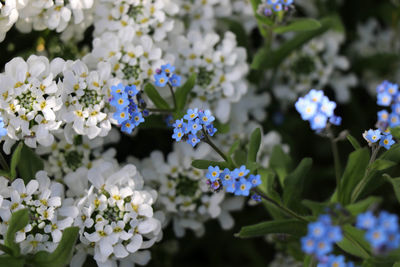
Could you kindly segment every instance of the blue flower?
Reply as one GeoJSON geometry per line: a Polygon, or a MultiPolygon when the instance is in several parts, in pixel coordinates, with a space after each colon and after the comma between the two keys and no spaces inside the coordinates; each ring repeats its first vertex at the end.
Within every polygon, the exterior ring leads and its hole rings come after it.
{"type": "Polygon", "coordinates": [[[397,104],[392,105],[391,109],[392,107],[392,112],[397,113],[395,114],[400,115],[400,103],[395,103],[397,104]]]}
{"type": "Polygon", "coordinates": [[[366,230],[371,229],[374,227],[375,227],[377,221],[375,217],[370,210],[366,212],[357,216],[356,227],[362,229],[366,230]]]}
{"type": "Polygon", "coordinates": [[[318,239],[322,237],[326,234],[327,228],[325,224],[319,221],[315,222],[308,225],[308,229],[309,233],[313,238],[318,239]]]}
{"type": "Polygon", "coordinates": [[[348,262],[347,264],[346,264],[344,256],[341,255],[337,256],[333,255],[329,255],[326,261],[326,263],[322,263],[317,265],[317,267],[350,267],[348,262]]]}
{"type": "Polygon", "coordinates": [[[281,11],[283,8],[282,4],[277,4],[273,6],[273,10],[277,12],[281,11]]]}
{"type": "Polygon", "coordinates": [[[399,115],[395,114],[396,113],[391,113],[389,116],[389,126],[393,128],[399,126],[400,124],[400,119],[399,115]]]}
{"type": "Polygon", "coordinates": [[[391,94],[390,94],[386,92],[382,92],[377,95],[377,104],[381,106],[390,106],[391,102],[392,102],[392,98],[391,94]]]}
{"type": "Polygon", "coordinates": [[[329,227],[327,232],[327,236],[331,242],[336,242],[334,243],[341,241],[343,238],[343,236],[341,228],[338,226],[333,226],[329,227]]]}
{"type": "Polygon", "coordinates": [[[187,113],[188,114],[184,115],[184,119],[188,120],[189,121],[190,121],[198,117],[198,109],[196,108],[194,109],[189,109],[188,108],[187,113]]]}
{"type": "Polygon", "coordinates": [[[133,122],[129,120],[128,120],[122,123],[121,131],[126,132],[126,133],[131,134],[133,129],[135,128],[135,126],[134,122],[133,122]]]}
{"type": "Polygon", "coordinates": [[[379,144],[388,150],[390,149],[390,148],[395,142],[395,141],[391,139],[393,139],[392,135],[388,134],[389,135],[383,135],[381,139],[379,144]]]}
{"type": "Polygon", "coordinates": [[[279,3],[281,1],[279,0],[267,0],[267,3],[271,5],[274,5],[279,3]]]}
{"type": "Polygon", "coordinates": [[[118,110],[122,110],[126,108],[129,104],[128,95],[125,93],[120,93],[122,94],[115,95],[111,101],[110,104],[113,106],[118,110]]]}
{"type": "Polygon", "coordinates": [[[129,114],[127,110],[128,109],[123,109],[125,110],[120,110],[116,112],[113,114],[113,118],[117,120],[118,124],[122,124],[125,121],[129,119],[129,114]]]}
{"type": "Polygon", "coordinates": [[[177,74],[173,74],[169,79],[169,81],[173,87],[179,87],[181,84],[181,77],[178,75],[177,74]]]}
{"type": "Polygon", "coordinates": [[[226,191],[230,193],[235,193],[239,183],[235,181],[233,181],[233,182],[226,186],[226,191]]]}
{"type": "Polygon", "coordinates": [[[172,138],[176,140],[176,141],[180,141],[184,135],[184,132],[183,134],[182,129],[176,128],[174,130],[174,134],[173,132],[172,138]]]}
{"type": "Polygon", "coordinates": [[[214,115],[213,117],[210,110],[206,110],[204,111],[200,111],[198,114],[199,119],[200,117],[200,121],[203,125],[207,125],[206,126],[213,122],[215,119],[214,115]]]}
{"type": "Polygon", "coordinates": [[[388,238],[388,237],[385,230],[382,228],[373,228],[369,230],[368,230],[365,236],[366,240],[370,243],[373,248],[378,248],[385,244],[388,238]]]}
{"type": "Polygon", "coordinates": [[[168,75],[172,74],[173,72],[174,74],[175,68],[175,67],[168,63],[169,64],[162,65],[161,68],[162,72],[166,73],[168,75]]]}
{"type": "Polygon", "coordinates": [[[188,137],[187,143],[191,144],[194,148],[200,141],[200,140],[196,135],[190,134],[188,137]]]}
{"type": "Polygon", "coordinates": [[[396,95],[398,91],[398,87],[400,87],[396,84],[392,83],[388,83],[386,90],[388,94],[389,93],[391,95],[396,95]]]}
{"type": "Polygon", "coordinates": [[[183,128],[184,124],[184,123],[183,119],[179,119],[181,120],[176,120],[174,124],[172,126],[176,128],[183,128]]]}
{"type": "Polygon", "coordinates": [[[330,117],[334,115],[334,111],[336,107],[336,103],[332,101],[329,100],[328,97],[324,96],[322,99],[320,109],[327,117],[330,117]]]}
{"type": "Polygon", "coordinates": [[[222,184],[226,187],[235,182],[234,178],[233,178],[229,169],[227,168],[226,167],[222,173],[221,173],[219,177],[222,182],[222,184]]]}
{"type": "Polygon", "coordinates": [[[207,126],[206,127],[207,132],[210,136],[214,136],[214,135],[217,131],[217,129],[211,124],[207,126]]]}
{"type": "Polygon", "coordinates": [[[203,126],[201,126],[198,118],[197,118],[194,120],[189,121],[188,125],[189,129],[193,135],[194,135],[203,128],[201,127],[203,126]]]}
{"type": "Polygon", "coordinates": [[[320,103],[322,100],[324,96],[324,95],[323,91],[319,90],[311,89],[307,95],[304,97],[308,100],[315,103],[320,103]]]}
{"type": "Polygon", "coordinates": [[[393,233],[389,233],[388,236],[386,245],[389,250],[393,250],[399,248],[400,244],[400,234],[397,232],[391,232],[393,233]]]}
{"type": "Polygon", "coordinates": [[[315,114],[317,110],[318,105],[315,103],[304,98],[299,98],[295,105],[296,110],[299,112],[303,120],[308,120],[312,118],[315,114]]]}
{"type": "Polygon", "coordinates": [[[326,126],[328,117],[325,115],[321,113],[317,113],[310,121],[311,127],[314,130],[320,130],[325,128],[326,126]]]}
{"type": "Polygon", "coordinates": [[[232,174],[235,177],[243,177],[248,175],[250,171],[251,170],[246,169],[246,166],[245,165],[241,165],[243,166],[239,166],[241,167],[239,168],[234,169],[234,170],[232,174]]]}
{"type": "Polygon", "coordinates": [[[262,197],[261,196],[257,194],[253,194],[251,197],[251,199],[255,201],[256,202],[261,202],[262,201],[262,197]]]}
{"type": "Polygon", "coordinates": [[[316,241],[313,238],[309,236],[304,236],[306,237],[302,237],[301,240],[302,249],[305,253],[309,254],[313,254],[315,250],[316,245],[316,241]]]}
{"type": "Polygon", "coordinates": [[[251,183],[252,187],[256,187],[261,184],[261,179],[260,175],[250,175],[248,179],[249,182],[251,183]]]}
{"type": "Polygon", "coordinates": [[[132,97],[137,95],[139,92],[136,87],[135,85],[130,85],[132,86],[126,86],[125,89],[125,93],[132,97]]]}
{"type": "Polygon", "coordinates": [[[341,125],[342,119],[340,116],[333,116],[329,118],[329,122],[334,125],[338,126],[341,125]]]}
{"type": "Polygon", "coordinates": [[[378,222],[381,226],[381,227],[387,231],[394,232],[398,231],[398,219],[397,215],[388,213],[389,212],[382,211],[384,212],[381,212],[378,218],[378,222]]]}
{"type": "Polygon", "coordinates": [[[381,136],[381,131],[379,130],[374,130],[370,129],[370,130],[364,132],[363,137],[370,143],[374,143],[380,140],[381,136]]]}
{"type": "Polygon", "coordinates": [[[382,110],[377,113],[378,117],[378,121],[380,121],[387,122],[389,119],[389,114],[386,110],[382,110]]]}
{"type": "Polygon", "coordinates": [[[220,174],[220,170],[218,166],[213,167],[211,166],[208,167],[208,173],[207,171],[206,178],[207,178],[212,182],[213,182],[219,178],[220,174]]]}
{"type": "Polygon", "coordinates": [[[154,76],[155,80],[155,84],[160,87],[164,87],[167,83],[169,79],[165,73],[163,72],[159,74],[155,74],[154,76]]]}
{"type": "Polygon", "coordinates": [[[250,194],[251,184],[244,178],[240,178],[238,185],[237,189],[236,187],[235,195],[241,196],[240,195],[244,196],[248,196],[250,194]]]}
{"type": "Polygon", "coordinates": [[[331,252],[332,252],[333,248],[333,244],[327,240],[323,239],[321,239],[316,242],[315,255],[318,257],[323,256],[331,252]]]}
{"type": "Polygon", "coordinates": [[[133,123],[134,121],[135,126],[137,126],[143,122],[144,122],[144,119],[141,113],[139,112],[135,112],[131,114],[132,118],[133,123]]]}
{"type": "Polygon", "coordinates": [[[377,86],[376,91],[379,94],[387,91],[387,88],[390,83],[387,81],[383,81],[382,83],[377,86]]]}
{"type": "Polygon", "coordinates": [[[120,83],[116,86],[111,86],[111,95],[115,96],[119,94],[124,92],[125,90],[125,88],[122,83],[120,83]]]}
{"type": "Polygon", "coordinates": [[[291,5],[293,2],[293,0],[282,0],[282,3],[287,6],[291,5]]]}

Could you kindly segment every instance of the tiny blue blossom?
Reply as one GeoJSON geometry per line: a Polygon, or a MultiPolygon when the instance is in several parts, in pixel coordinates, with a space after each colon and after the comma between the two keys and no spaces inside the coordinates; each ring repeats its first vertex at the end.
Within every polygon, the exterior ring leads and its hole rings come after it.
{"type": "Polygon", "coordinates": [[[311,129],[316,130],[320,130],[325,128],[327,124],[328,117],[325,115],[321,113],[317,113],[310,121],[311,127],[311,129]]]}
{"type": "Polygon", "coordinates": [[[387,122],[389,119],[389,114],[386,110],[382,110],[377,113],[378,117],[378,121],[380,121],[387,122]]]}
{"type": "Polygon", "coordinates": [[[201,127],[203,126],[201,126],[198,118],[194,119],[196,120],[189,121],[188,126],[192,134],[194,135],[203,128],[201,127]]]}
{"type": "Polygon", "coordinates": [[[262,201],[262,197],[261,196],[257,194],[253,194],[251,197],[251,199],[255,201],[256,202],[261,202],[262,201]]]}
{"type": "Polygon", "coordinates": [[[227,168],[225,168],[223,172],[220,175],[220,180],[221,180],[223,185],[226,187],[235,182],[235,180],[232,176],[230,170],[227,168]]]}
{"type": "Polygon", "coordinates": [[[120,93],[122,94],[115,95],[110,103],[112,105],[118,110],[122,110],[126,108],[129,104],[128,95],[125,93],[120,93]]]}
{"type": "Polygon", "coordinates": [[[213,117],[210,110],[204,110],[206,111],[201,111],[198,113],[198,117],[199,117],[202,124],[207,126],[215,120],[215,119],[214,115],[213,117]]]}
{"type": "Polygon", "coordinates": [[[163,72],[159,74],[155,74],[154,76],[155,80],[155,84],[160,87],[164,87],[167,83],[169,79],[165,73],[163,72]]]}
{"type": "Polygon", "coordinates": [[[377,104],[381,106],[390,106],[391,102],[392,102],[392,98],[391,94],[390,94],[386,92],[382,92],[384,93],[379,93],[377,96],[377,104]]]}
{"type": "Polygon", "coordinates": [[[252,186],[251,185],[245,178],[240,178],[239,183],[237,189],[236,187],[235,195],[242,196],[248,196],[250,194],[250,190],[252,186]]]}
{"type": "Polygon", "coordinates": [[[129,114],[126,108],[125,110],[121,110],[116,112],[113,114],[113,118],[117,120],[118,124],[122,124],[125,121],[129,119],[129,114]]]}
{"type": "Polygon", "coordinates": [[[191,144],[194,148],[200,141],[200,140],[196,135],[190,134],[188,137],[187,143],[191,144]]]}
{"type": "Polygon", "coordinates": [[[370,143],[375,143],[380,140],[381,136],[381,131],[379,130],[374,130],[370,129],[370,130],[364,132],[363,136],[365,140],[366,140],[370,143]]]}
{"type": "Polygon", "coordinates": [[[179,128],[175,128],[174,131],[173,136],[172,134],[172,138],[176,140],[176,141],[180,141],[184,135],[183,131],[181,131],[183,130],[179,128]]]}
{"type": "Polygon", "coordinates": [[[169,64],[166,64],[162,66],[161,67],[162,72],[164,72],[168,75],[172,74],[173,72],[174,74],[175,68],[175,67],[168,63],[169,64]]]}
{"type": "Polygon", "coordinates": [[[173,74],[169,79],[169,81],[173,87],[179,87],[181,84],[181,77],[178,75],[177,74],[173,74]]]}
{"type": "Polygon", "coordinates": [[[127,120],[122,123],[122,125],[121,129],[124,133],[125,132],[129,134],[132,133],[133,130],[135,126],[134,122],[130,121],[131,120],[127,120]]]}
{"type": "Polygon", "coordinates": [[[220,170],[218,166],[213,167],[211,166],[208,167],[208,173],[207,171],[206,178],[208,179],[212,182],[213,182],[217,179],[219,178],[220,174],[220,170]]]}
{"type": "Polygon", "coordinates": [[[189,121],[190,121],[198,117],[198,109],[196,108],[194,109],[189,109],[188,108],[187,113],[186,116],[185,114],[183,118],[189,121]]]}
{"type": "Polygon", "coordinates": [[[211,124],[207,126],[206,127],[207,132],[210,136],[214,136],[214,135],[217,131],[217,129],[211,124]]]}
{"type": "Polygon", "coordinates": [[[385,149],[389,150],[390,148],[395,142],[393,139],[392,135],[388,134],[389,135],[384,135],[382,136],[379,144],[385,148],[385,149]]]}
{"type": "Polygon", "coordinates": [[[250,175],[248,181],[251,183],[252,187],[256,187],[261,184],[261,179],[260,175],[250,175]]]}
{"type": "Polygon", "coordinates": [[[391,113],[389,116],[389,126],[393,128],[399,126],[400,124],[400,116],[395,113],[391,113]]]}
{"type": "Polygon", "coordinates": [[[135,85],[130,85],[132,86],[126,86],[125,89],[125,93],[132,97],[137,95],[139,92],[136,87],[135,85]]]}

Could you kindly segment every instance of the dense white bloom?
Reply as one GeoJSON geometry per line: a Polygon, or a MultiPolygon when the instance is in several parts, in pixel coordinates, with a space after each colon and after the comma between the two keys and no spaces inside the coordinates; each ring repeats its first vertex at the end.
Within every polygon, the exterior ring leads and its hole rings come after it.
{"type": "MultiPolygon", "coordinates": [[[[313,39],[299,50],[294,51],[291,55],[288,56],[280,66],[275,79],[275,84],[273,90],[275,96],[280,100],[282,104],[290,104],[296,100],[299,94],[306,92],[311,88],[322,89],[329,85],[335,90],[335,97],[338,102],[346,102],[350,100],[350,88],[357,84],[357,79],[355,75],[351,73],[349,74],[343,73],[350,69],[350,64],[347,58],[339,53],[340,46],[344,40],[344,36],[342,33],[330,31],[319,37],[313,39]]],[[[270,71],[267,75],[273,75],[270,71]]]]}
{"type": "Polygon", "coordinates": [[[56,113],[60,110],[62,103],[60,96],[60,89],[54,80],[53,70],[58,66],[57,59],[50,63],[46,57],[40,57],[31,55],[26,62],[22,58],[16,57],[5,65],[5,72],[0,74],[0,84],[2,84],[0,91],[0,101],[1,115],[4,119],[8,135],[3,149],[8,152],[11,145],[18,140],[24,140],[26,145],[33,147],[38,143],[45,146],[52,145],[54,138],[52,133],[59,128],[62,122],[57,118],[56,113]]]}
{"type": "Polygon", "coordinates": [[[19,3],[15,0],[8,0],[4,2],[0,2],[0,42],[3,41],[7,32],[14,24],[17,21],[19,13],[18,12],[17,5],[19,5],[19,3]]]}
{"type": "Polygon", "coordinates": [[[179,36],[173,40],[173,44],[170,48],[172,53],[177,60],[175,63],[176,69],[176,73],[181,74],[186,77],[193,73],[197,73],[197,81],[193,90],[195,97],[191,99],[190,106],[196,107],[200,107],[204,109],[210,108],[219,120],[223,122],[227,122],[229,117],[231,102],[238,102],[247,91],[247,85],[244,79],[248,71],[248,66],[246,62],[246,49],[237,47],[236,36],[230,32],[226,32],[222,39],[217,34],[211,32],[203,35],[200,31],[190,31],[186,36],[179,36]]]}
{"type": "MultiPolygon", "coordinates": [[[[69,205],[73,203],[68,199],[64,199],[63,187],[60,183],[51,182],[46,173],[41,171],[36,174],[36,178],[30,181],[26,185],[22,179],[16,179],[7,188],[7,194],[2,193],[0,207],[0,238],[3,240],[8,228],[8,223],[11,217],[14,212],[25,208],[29,210],[29,215],[30,221],[23,229],[16,234],[16,242],[20,244],[22,254],[34,253],[41,250],[52,252],[57,246],[61,239],[64,228],[72,226],[74,218],[78,215],[78,208],[69,205]]],[[[3,177],[0,177],[2,181],[7,180],[3,177]]]]}
{"type": "MultiPolygon", "coordinates": [[[[90,187],[86,191],[86,195],[75,202],[80,212],[73,225],[80,227],[80,247],[86,246],[86,249],[77,251],[72,260],[75,266],[82,266],[88,253],[92,255],[99,266],[115,266],[118,261],[133,264],[131,263],[139,261],[135,255],[141,249],[146,249],[150,247],[161,238],[161,222],[154,217],[152,206],[156,198],[157,194],[154,190],[150,191],[143,190],[143,180],[133,164],[121,168],[115,163],[100,161],[95,167],[89,170],[84,168],[78,169],[79,173],[70,173],[69,176],[76,175],[81,179],[86,179],[90,187]]],[[[74,183],[74,179],[65,179],[68,186],[74,183]]]]}
{"type": "Polygon", "coordinates": [[[225,200],[225,193],[222,191],[218,193],[212,193],[206,183],[205,175],[204,171],[192,167],[191,163],[194,158],[204,158],[210,153],[210,149],[207,144],[200,145],[195,152],[188,144],[182,143],[175,143],[173,151],[168,156],[166,161],[161,152],[157,151],[152,152],[151,156],[143,160],[140,165],[141,172],[145,180],[145,184],[152,188],[158,189],[159,197],[157,205],[165,214],[167,218],[164,227],[170,222],[172,222],[175,234],[179,237],[184,235],[186,229],[192,229],[198,237],[204,233],[204,223],[213,218],[218,218],[223,228],[227,229],[233,226],[233,219],[228,212],[241,209],[243,202],[242,198],[236,197],[233,201],[229,199],[225,200]]]}

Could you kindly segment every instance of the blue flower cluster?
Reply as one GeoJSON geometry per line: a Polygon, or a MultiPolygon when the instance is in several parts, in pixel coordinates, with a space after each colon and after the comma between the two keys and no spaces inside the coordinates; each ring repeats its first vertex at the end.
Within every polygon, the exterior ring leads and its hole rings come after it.
{"type": "Polygon", "coordinates": [[[139,110],[137,105],[134,99],[139,93],[135,85],[129,86],[125,86],[121,83],[116,86],[111,86],[111,93],[112,97],[110,100],[110,104],[116,108],[116,112],[113,114],[113,118],[117,120],[118,124],[122,125],[121,130],[129,134],[132,133],[133,129],[139,125],[144,121],[143,114],[139,110]]]}
{"type": "Polygon", "coordinates": [[[334,255],[329,255],[320,260],[320,261],[317,266],[318,267],[353,267],[355,266],[354,263],[350,262],[345,263],[345,257],[341,255],[338,256],[334,255]]]}
{"type": "Polygon", "coordinates": [[[390,114],[387,110],[382,110],[377,113],[378,120],[377,127],[382,131],[386,131],[388,127],[395,127],[400,126],[400,96],[399,87],[397,84],[391,83],[387,81],[383,81],[380,85],[377,86],[377,103],[379,106],[383,106],[387,107],[391,106],[391,110],[390,114]]]}
{"type": "Polygon", "coordinates": [[[335,116],[334,111],[336,107],[336,103],[330,100],[324,95],[323,91],[313,89],[305,96],[299,98],[295,105],[296,110],[299,112],[303,120],[309,121],[312,129],[318,131],[323,130],[327,125],[328,121],[332,124],[337,125],[341,125],[341,117],[335,116]]]}
{"type": "Polygon", "coordinates": [[[161,66],[161,69],[157,69],[155,74],[154,76],[155,80],[155,84],[160,87],[165,87],[165,86],[169,81],[169,84],[173,87],[179,87],[181,84],[181,77],[178,75],[174,73],[175,69],[175,67],[169,64],[168,64],[161,66]]]}
{"type": "MultiPolygon", "coordinates": [[[[250,170],[246,169],[246,166],[242,165],[242,166],[231,171],[227,167],[223,171],[217,166],[209,166],[206,176],[208,180],[207,182],[213,190],[218,191],[222,189],[222,188],[226,188],[226,191],[234,194],[238,196],[249,196],[251,189],[261,184],[261,179],[260,175],[256,175],[250,174],[250,170]]],[[[260,198],[256,197],[256,199],[260,198]]]]}
{"type": "Polygon", "coordinates": [[[199,110],[197,108],[193,109],[188,109],[186,114],[182,119],[176,120],[174,124],[173,123],[174,131],[172,138],[178,141],[185,140],[194,147],[200,142],[200,140],[204,138],[204,134],[202,133],[206,133],[212,137],[218,130],[214,127],[212,123],[216,118],[212,115],[210,110],[199,110]]]}
{"type": "Polygon", "coordinates": [[[363,135],[364,139],[367,141],[370,146],[373,144],[378,142],[379,140],[379,145],[383,147],[388,150],[395,142],[393,139],[393,137],[388,131],[382,132],[378,129],[374,130],[370,129],[369,130],[364,132],[363,135]]]}
{"type": "Polygon", "coordinates": [[[7,135],[7,129],[5,127],[4,121],[2,117],[0,117],[0,137],[4,137],[3,136],[7,135]]]}
{"type": "Polygon", "coordinates": [[[366,230],[365,236],[366,240],[370,243],[375,252],[380,253],[386,252],[392,250],[399,248],[400,244],[400,235],[398,221],[398,216],[384,211],[380,213],[378,217],[374,216],[372,212],[369,211],[362,214],[358,215],[356,225],[357,228],[361,229],[366,230]]]}
{"type": "Polygon", "coordinates": [[[301,239],[302,249],[305,253],[313,255],[317,257],[320,262],[325,262],[328,256],[328,254],[332,252],[334,243],[342,241],[343,235],[341,229],[339,226],[332,225],[331,219],[329,215],[321,215],[316,222],[310,223],[308,226],[308,234],[301,239]]]}
{"type": "Polygon", "coordinates": [[[263,12],[265,16],[269,16],[273,14],[273,11],[278,12],[283,10],[287,11],[289,6],[295,1],[291,0],[266,0],[266,6],[263,11],[263,12]]]}

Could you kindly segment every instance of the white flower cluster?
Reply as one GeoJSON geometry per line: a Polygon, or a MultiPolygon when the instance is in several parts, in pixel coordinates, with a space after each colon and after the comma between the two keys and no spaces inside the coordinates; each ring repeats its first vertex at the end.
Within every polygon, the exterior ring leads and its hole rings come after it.
{"type": "Polygon", "coordinates": [[[8,223],[13,213],[17,211],[25,208],[29,210],[29,222],[22,230],[17,232],[15,239],[18,244],[20,244],[22,254],[34,253],[38,251],[46,251],[50,252],[54,251],[61,239],[64,228],[72,226],[75,218],[78,214],[78,209],[72,205],[73,203],[72,199],[64,199],[64,188],[60,183],[51,182],[45,171],[41,171],[36,174],[36,179],[31,180],[26,186],[23,180],[18,178],[11,183],[11,185],[7,186],[8,182],[5,177],[0,177],[0,182],[1,186],[0,193],[0,215],[1,219],[0,224],[0,239],[3,241],[8,228],[8,223]]]}
{"type": "Polygon", "coordinates": [[[299,94],[306,92],[311,88],[320,89],[330,86],[334,89],[336,98],[338,102],[346,102],[350,100],[350,88],[357,84],[357,79],[355,75],[351,73],[349,74],[343,73],[349,70],[350,64],[348,60],[345,56],[339,54],[340,47],[344,40],[344,36],[342,33],[330,31],[319,37],[313,39],[299,50],[294,52],[280,65],[273,90],[276,97],[281,101],[285,103],[292,103],[297,99],[299,94]]]}
{"type": "Polygon", "coordinates": [[[153,190],[149,191],[143,190],[143,180],[134,165],[127,165],[121,168],[115,163],[98,161],[95,167],[89,170],[83,167],[74,172],[67,175],[64,180],[71,191],[77,196],[84,196],[77,199],[75,204],[78,208],[79,214],[73,224],[80,228],[80,239],[81,244],[77,246],[76,252],[71,262],[72,266],[82,266],[88,253],[93,256],[99,266],[116,266],[117,262],[130,265],[134,262],[148,260],[147,252],[140,258],[136,252],[141,249],[146,249],[150,247],[161,238],[161,223],[154,215],[152,206],[158,194],[153,190]],[[89,185],[89,189],[84,190],[89,185]]]}
{"type": "Polygon", "coordinates": [[[99,70],[89,71],[88,67],[81,61],[67,61],[57,58],[50,62],[46,57],[31,55],[26,62],[21,58],[15,58],[6,64],[4,73],[0,73],[0,82],[2,86],[0,90],[0,107],[7,131],[7,136],[3,148],[8,154],[15,141],[24,140],[27,145],[34,148],[38,144],[49,147],[54,141],[54,133],[62,129],[70,145],[75,135],[84,135],[91,139],[100,136],[106,136],[111,129],[112,117],[107,113],[110,112],[108,103],[109,89],[113,84],[118,84],[118,80],[112,78],[110,67],[107,63],[99,63],[99,70]]]}
{"type": "Polygon", "coordinates": [[[229,118],[231,103],[238,102],[247,91],[247,84],[244,79],[249,69],[246,60],[246,49],[237,46],[236,37],[232,32],[226,32],[221,39],[218,34],[210,32],[206,34],[196,31],[190,31],[187,36],[181,35],[174,39],[170,49],[170,53],[175,55],[176,60],[175,64],[177,73],[186,77],[193,73],[197,74],[196,84],[193,90],[196,96],[191,99],[190,107],[200,107],[204,109],[211,109],[218,119],[223,122],[227,122],[229,118]]]}
{"type": "Polygon", "coordinates": [[[80,24],[85,18],[84,11],[93,7],[93,0],[28,0],[8,0],[0,3],[0,41],[3,41],[6,33],[15,23],[20,31],[25,33],[34,30],[38,30],[38,31],[46,29],[54,30],[58,32],[61,32],[65,30],[71,21],[75,25],[80,24]]]}
{"type": "Polygon", "coordinates": [[[240,210],[244,200],[238,197],[225,199],[225,193],[222,191],[218,193],[212,193],[206,183],[205,175],[204,171],[192,167],[191,162],[195,157],[203,158],[210,154],[210,149],[207,144],[200,145],[196,151],[184,143],[175,143],[172,151],[165,160],[161,152],[157,151],[153,151],[149,158],[144,159],[139,166],[145,180],[145,184],[152,188],[156,188],[159,194],[159,198],[156,204],[165,214],[167,218],[165,226],[172,221],[174,231],[177,237],[183,237],[186,229],[192,229],[198,237],[204,234],[204,222],[217,217],[223,229],[228,229],[232,227],[234,223],[229,211],[240,210]]]}

